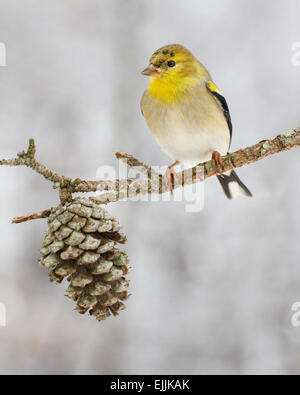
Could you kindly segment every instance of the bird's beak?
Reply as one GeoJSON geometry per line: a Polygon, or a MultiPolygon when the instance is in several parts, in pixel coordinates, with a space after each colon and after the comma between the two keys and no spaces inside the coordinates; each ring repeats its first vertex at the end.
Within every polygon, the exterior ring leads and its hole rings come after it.
{"type": "Polygon", "coordinates": [[[155,76],[160,74],[160,71],[157,66],[155,66],[152,64],[150,64],[147,68],[142,71],[141,74],[147,76],[155,76]]]}

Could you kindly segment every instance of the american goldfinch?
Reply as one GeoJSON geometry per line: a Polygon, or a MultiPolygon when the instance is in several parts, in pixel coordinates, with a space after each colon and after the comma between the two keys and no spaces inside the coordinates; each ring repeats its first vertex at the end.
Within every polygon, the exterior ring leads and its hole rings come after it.
{"type": "MultiPolygon", "coordinates": [[[[222,172],[222,164],[221,155],[227,155],[232,136],[232,127],[230,113],[225,99],[213,81],[208,71],[187,49],[177,43],[160,48],[151,56],[149,66],[142,71],[143,75],[150,76],[150,82],[141,99],[141,109],[150,130],[163,150],[175,161],[169,166],[166,175],[172,192],[174,177],[174,167],[179,164],[190,167],[211,159],[222,172]]],[[[250,191],[241,181],[234,170],[217,176],[226,196],[230,199],[240,196],[252,196],[250,191]]]]}

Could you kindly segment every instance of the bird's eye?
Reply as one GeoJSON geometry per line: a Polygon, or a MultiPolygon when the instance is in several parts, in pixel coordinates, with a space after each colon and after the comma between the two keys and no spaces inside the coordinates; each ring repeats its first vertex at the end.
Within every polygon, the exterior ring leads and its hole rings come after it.
{"type": "Polygon", "coordinates": [[[168,66],[170,67],[174,67],[176,63],[175,62],[174,60],[170,60],[169,62],[168,60],[168,66]]]}

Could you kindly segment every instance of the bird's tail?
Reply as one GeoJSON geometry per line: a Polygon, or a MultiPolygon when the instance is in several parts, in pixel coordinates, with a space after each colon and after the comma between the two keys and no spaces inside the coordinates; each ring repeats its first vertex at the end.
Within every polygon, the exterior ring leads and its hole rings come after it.
{"type": "Polygon", "coordinates": [[[228,199],[233,199],[239,196],[252,197],[252,193],[249,190],[243,183],[238,176],[234,170],[231,170],[231,171],[225,174],[217,175],[217,177],[222,187],[224,192],[228,199]]]}

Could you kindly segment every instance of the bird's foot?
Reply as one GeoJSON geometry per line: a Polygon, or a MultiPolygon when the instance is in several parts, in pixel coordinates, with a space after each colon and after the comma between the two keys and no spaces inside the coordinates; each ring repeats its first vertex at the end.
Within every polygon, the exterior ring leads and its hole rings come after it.
{"type": "Polygon", "coordinates": [[[222,173],[223,169],[223,162],[220,153],[218,151],[214,151],[212,154],[212,158],[211,160],[213,165],[218,168],[219,172],[222,173]]]}
{"type": "Polygon", "coordinates": [[[177,181],[176,177],[176,173],[174,169],[175,166],[179,164],[179,163],[177,160],[176,162],[169,166],[166,171],[165,175],[171,194],[173,194],[174,186],[174,181],[177,181]]]}

